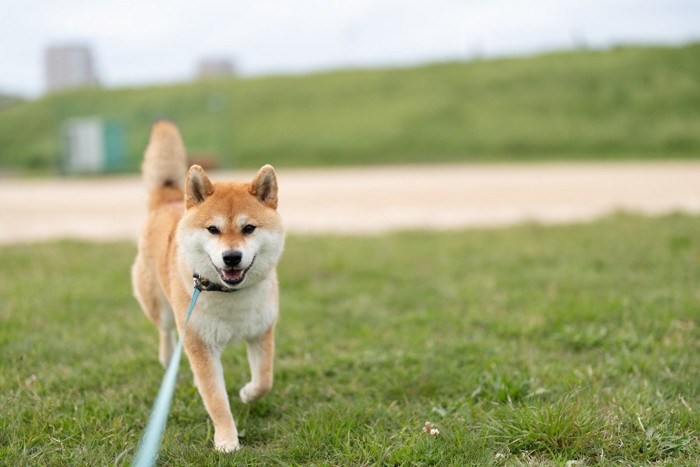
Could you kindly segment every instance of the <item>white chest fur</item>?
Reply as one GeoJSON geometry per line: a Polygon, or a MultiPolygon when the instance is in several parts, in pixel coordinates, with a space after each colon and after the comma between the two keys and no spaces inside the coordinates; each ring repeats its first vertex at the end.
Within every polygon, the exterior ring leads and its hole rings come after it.
{"type": "Polygon", "coordinates": [[[213,351],[221,351],[228,342],[235,343],[243,339],[249,339],[263,334],[272,324],[276,319],[277,311],[276,295],[274,289],[274,281],[266,280],[251,287],[245,288],[232,293],[216,292],[202,292],[191,317],[189,325],[209,346],[213,351]]]}

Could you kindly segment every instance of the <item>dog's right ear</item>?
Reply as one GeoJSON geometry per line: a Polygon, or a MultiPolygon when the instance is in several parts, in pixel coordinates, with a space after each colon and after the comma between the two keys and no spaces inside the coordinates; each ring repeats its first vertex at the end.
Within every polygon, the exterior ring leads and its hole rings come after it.
{"type": "Polygon", "coordinates": [[[185,188],[185,207],[188,209],[201,203],[214,192],[214,187],[201,166],[197,165],[193,165],[189,170],[186,181],[185,188]]]}

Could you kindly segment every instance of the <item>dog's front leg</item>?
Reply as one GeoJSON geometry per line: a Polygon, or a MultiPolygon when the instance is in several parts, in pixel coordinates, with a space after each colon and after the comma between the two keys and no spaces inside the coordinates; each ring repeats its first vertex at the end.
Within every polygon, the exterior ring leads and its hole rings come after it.
{"type": "Polygon", "coordinates": [[[188,330],[184,342],[184,346],[193,372],[198,389],[215,428],[215,447],[218,451],[227,452],[233,452],[239,449],[238,435],[235,423],[232,416],[226,391],[220,357],[221,351],[214,351],[192,330],[188,330]]]}
{"type": "Polygon", "coordinates": [[[240,391],[239,396],[244,403],[248,403],[260,398],[266,394],[271,389],[273,382],[274,339],[274,331],[275,323],[273,323],[265,333],[256,338],[247,340],[247,354],[250,366],[251,374],[251,381],[244,386],[240,391]]]}

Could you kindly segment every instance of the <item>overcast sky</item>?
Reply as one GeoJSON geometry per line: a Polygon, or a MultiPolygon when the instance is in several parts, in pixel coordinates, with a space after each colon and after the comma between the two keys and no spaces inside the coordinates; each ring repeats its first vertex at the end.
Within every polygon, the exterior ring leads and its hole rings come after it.
{"type": "Polygon", "coordinates": [[[487,57],[524,54],[555,49],[567,49],[580,42],[598,48],[620,43],[650,43],[679,44],[700,39],[700,0],[277,0],[13,0],[0,0],[0,91],[36,96],[44,92],[43,53],[48,45],[85,44],[92,48],[100,81],[107,86],[128,86],[187,80],[194,77],[198,60],[208,57],[230,58],[240,74],[299,73],[343,67],[401,65],[453,59],[467,59],[477,54],[487,57]]]}

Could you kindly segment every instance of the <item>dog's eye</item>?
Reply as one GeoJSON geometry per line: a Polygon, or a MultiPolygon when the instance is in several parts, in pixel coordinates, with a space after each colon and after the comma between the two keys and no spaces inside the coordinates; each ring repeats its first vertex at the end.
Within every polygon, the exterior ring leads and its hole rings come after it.
{"type": "Polygon", "coordinates": [[[256,226],[249,224],[248,224],[243,227],[242,232],[245,234],[249,234],[253,233],[256,229],[256,226]]]}
{"type": "Polygon", "coordinates": [[[220,234],[220,231],[216,226],[212,225],[207,227],[208,232],[214,235],[220,234]]]}

